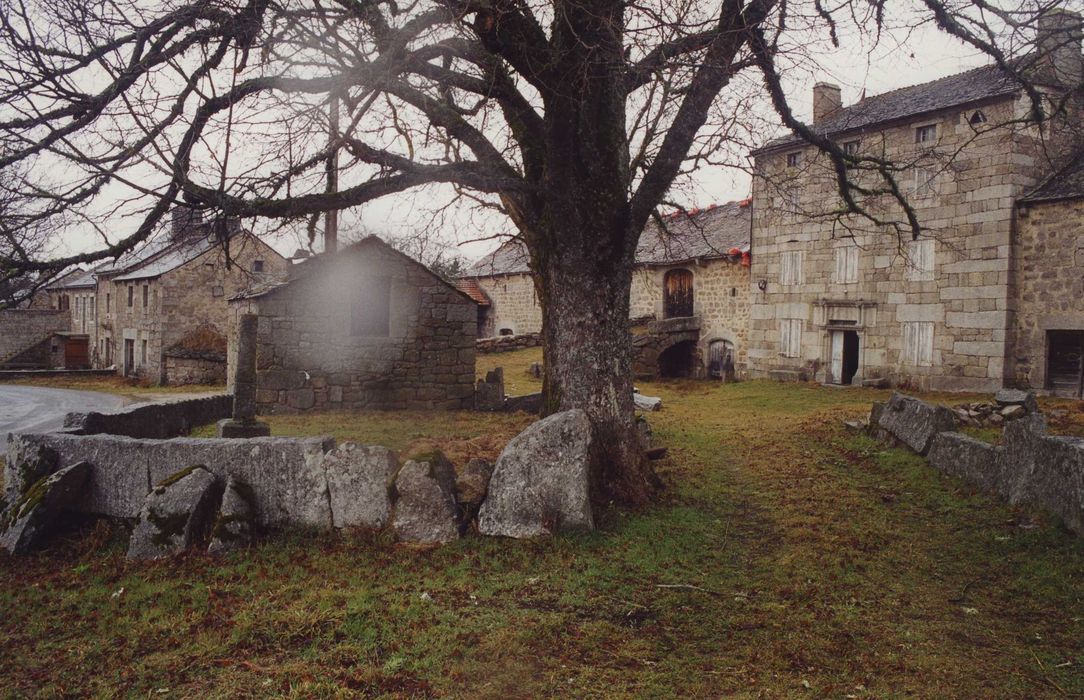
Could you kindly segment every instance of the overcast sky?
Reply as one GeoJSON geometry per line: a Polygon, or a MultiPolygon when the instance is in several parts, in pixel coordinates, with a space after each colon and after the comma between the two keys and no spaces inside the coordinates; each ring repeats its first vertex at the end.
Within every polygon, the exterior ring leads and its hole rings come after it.
{"type": "MultiPolygon", "coordinates": [[[[810,121],[813,83],[824,80],[841,85],[844,106],[856,103],[863,95],[872,96],[889,90],[932,80],[988,63],[986,57],[929,26],[917,28],[905,40],[885,36],[872,52],[853,38],[844,38],[843,48],[818,57],[819,68],[816,73],[792,71],[783,75],[791,104],[800,118],[810,121]]],[[[465,206],[443,210],[436,220],[433,214],[434,203],[443,204],[449,199],[449,190],[433,187],[380,200],[340,214],[340,239],[348,241],[372,232],[387,238],[414,234],[421,231],[452,246],[453,251],[470,260],[477,259],[500,244],[495,235],[510,231],[510,224],[497,214],[482,214],[465,206]]],[[[690,191],[675,199],[690,208],[745,198],[750,194],[750,177],[740,169],[710,168],[699,172],[690,191]]],[[[88,250],[101,243],[93,237],[81,232],[70,232],[62,244],[69,251],[88,250]]],[[[298,236],[286,235],[267,241],[289,256],[302,242],[298,236]]],[[[779,129],[768,126],[753,139],[758,145],[779,134],[779,129]]],[[[767,124],[775,124],[778,120],[769,117],[767,124]]]]}

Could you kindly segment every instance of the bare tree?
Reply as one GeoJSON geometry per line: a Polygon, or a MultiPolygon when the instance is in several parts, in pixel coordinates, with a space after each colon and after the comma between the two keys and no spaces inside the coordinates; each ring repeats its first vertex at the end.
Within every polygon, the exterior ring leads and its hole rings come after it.
{"type": "Polygon", "coordinates": [[[103,229],[101,249],[56,260],[3,258],[4,264],[35,272],[116,255],[144,239],[176,200],[229,215],[313,222],[322,214],[414,188],[443,183],[474,203],[503,211],[527,246],[544,321],[546,411],[579,407],[591,415],[601,447],[593,482],[595,497],[635,504],[649,501],[656,483],[634,436],[628,317],[634,254],[640,231],[688,174],[742,140],[742,119],[756,99],[769,103],[784,124],[827,155],[834,167],[846,213],[883,224],[881,209],[865,206],[871,196],[895,200],[903,213],[898,225],[918,232],[920,225],[897,184],[893,164],[848,153],[797,119],[782,86],[785,73],[815,65],[819,51],[861,36],[868,41],[928,22],[996,60],[1032,94],[1038,119],[1041,99],[1017,63],[1036,18],[1052,1],[922,0],[915,6],[883,0],[549,0],[412,0],[225,0],[149,3],[130,0],[3,0],[0,35],[0,169],[36,159],[63,176],[42,194],[48,210],[88,212],[112,196],[111,211],[140,211],[141,220],[130,235],[118,237],[103,229]],[[328,140],[328,106],[338,102],[336,138],[328,140]],[[326,187],[327,163],[335,163],[338,189],[326,187]]]}

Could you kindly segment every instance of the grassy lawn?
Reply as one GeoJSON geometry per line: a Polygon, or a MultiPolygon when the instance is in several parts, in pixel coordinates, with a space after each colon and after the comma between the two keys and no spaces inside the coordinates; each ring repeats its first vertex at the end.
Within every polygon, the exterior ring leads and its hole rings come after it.
{"type": "MultiPolygon", "coordinates": [[[[60,541],[51,551],[20,560],[0,559],[1,695],[184,697],[453,697],[1034,698],[1084,695],[1084,544],[1035,512],[1008,507],[928,468],[921,459],[846,431],[842,421],[860,416],[888,392],[755,382],[723,386],[696,381],[642,385],[644,393],[662,396],[665,408],[650,417],[659,441],[671,450],[659,468],[669,485],[662,503],[639,513],[602,512],[596,534],[525,542],[470,538],[438,550],[397,547],[386,533],[283,534],[223,560],[199,554],[152,564],[125,564],[122,534],[103,523],[60,541]]],[[[270,418],[277,434],[326,433],[406,450],[441,445],[456,459],[495,453],[528,417],[414,412],[342,414],[270,418]]],[[[535,351],[482,358],[481,364],[505,363],[510,394],[532,385],[524,373],[535,351]]]]}

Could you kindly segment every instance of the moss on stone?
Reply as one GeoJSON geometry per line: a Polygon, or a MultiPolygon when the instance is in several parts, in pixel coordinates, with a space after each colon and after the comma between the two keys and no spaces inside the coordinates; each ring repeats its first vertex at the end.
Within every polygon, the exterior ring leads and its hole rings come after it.
{"type": "Polygon", "coordinates": [[[438,449],[434,449],[417,453],[409,457],[408,460],[421,463],[423,462],[433,464],[450,461],[448,459],[442,451],[438,449]]]}
{"type": "Polygon", "coordinates": [[[189,513],[179,513],[166,516],[160,516],[151,509],[148,513],[148,521],[155,526],[156,531],[152,537],[152,542],[157,546],[165,548],[173,546],[173,537],[182,536],[189,520],[189,513]]]}
{"type": "Polygon", "coordinates": [[[206,465],[196,464],[181,470],[167,477],[157,484],[156,489],[157,492],[162,493],[157,489],[163,489],[176,483],[193,472],[195,469],[206,469],[206,465]]]}

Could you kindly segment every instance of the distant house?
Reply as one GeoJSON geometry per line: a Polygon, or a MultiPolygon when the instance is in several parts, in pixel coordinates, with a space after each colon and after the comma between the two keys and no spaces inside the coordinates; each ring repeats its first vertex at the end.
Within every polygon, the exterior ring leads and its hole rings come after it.
{"type": "MultiPolygon", "coordinates": [[[[637,376],[720,376],[726,366],[741,374],[746,356],[746,333],[749,309],[750,207],[747,200],[670,215],[645,227],[639,242],[630,298],[630,317],[634,325],[635,369],[637,376]]],[[[514,239],[473,265],[458,283],[468,294],[487,303],[480,307],[479,335],[483,337],[541,332],[542,315],[528,267],[526,248],[514,239]]]]}
{"type": "Polygon", "coordinates": [[[251,289],[230,299],[229,377],[236,359],[236,327],[241,314],[258,314],[258,405],[261,413],[290,413],[313,409],[356,408],[402,409],[407,408],[463,409],[473,405],[477,303],[414,260],[375,237],[368,237],[332,255],[318,255],[292,267],[288,281],[251,289]]]}

